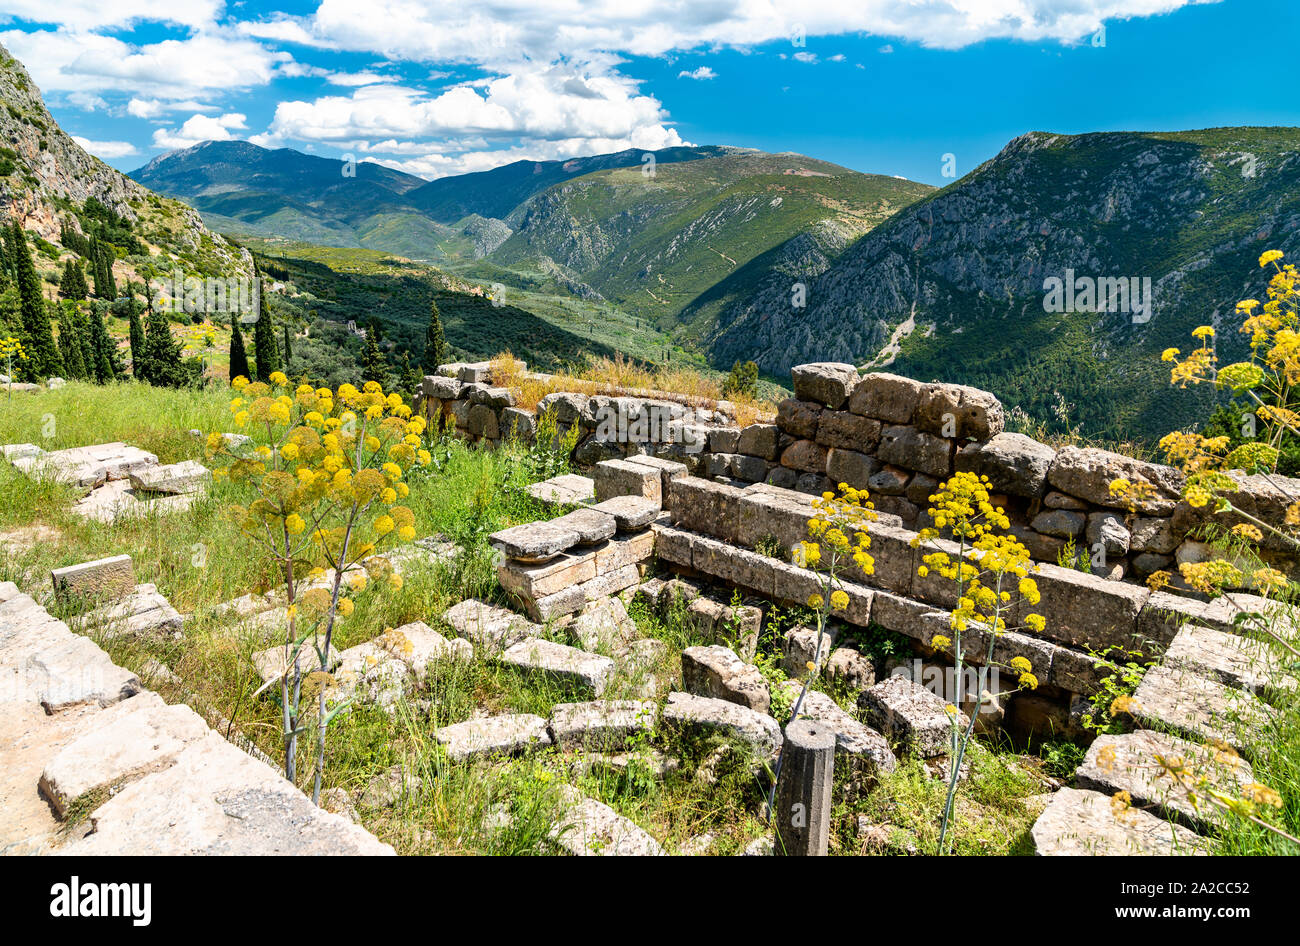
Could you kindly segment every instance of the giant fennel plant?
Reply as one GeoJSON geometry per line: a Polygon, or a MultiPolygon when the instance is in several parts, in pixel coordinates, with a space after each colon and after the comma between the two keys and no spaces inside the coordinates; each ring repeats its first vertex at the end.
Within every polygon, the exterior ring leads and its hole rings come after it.
{"type": "MultiPolygon", "coordinates": [[[[230,406],[236,425],[254,435],[255,447],[232,445],[230,437],[216,432],[207,437],[208,453],[228,462],[213,475],[245,486],[254,497],[245,505],[233,505],[226,512],[250,544],[269,559],[285,587],[287,625],[278,680],[287,778],[294,782],[299,737],[307,732],[311,714],[303,699],[304,670],[328,672],[335,622],[352,614],[355,594],[372,579],[400,589],[401,580],[387,560],[375,553],[384,542],[415,539],[415,519],[411,509],[399,502],[410,493],[404,476],[413,466],[429,464],[431,458],[422,441],[426,423],[395,392],[385,396],[379,383],[370,381],[360,390],[347,383],[334,390],[304,384],[291,391],[285,374],[274,371],[266,384],[236,377],[230,406]]],[[[346,699],[329,707],[325,685],[317,692],[314,719],[316,734],[313,799],[318,802],[325,759],[326,734],[331,720],[348,706],[346,699]]]]}

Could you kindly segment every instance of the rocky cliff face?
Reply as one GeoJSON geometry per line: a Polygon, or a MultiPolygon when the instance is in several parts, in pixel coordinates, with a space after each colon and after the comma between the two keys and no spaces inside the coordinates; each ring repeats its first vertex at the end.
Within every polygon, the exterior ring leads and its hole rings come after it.
{"type": "Polygon", "coordinates": [[[1167,134],[1104,133],[1073,137],[1031,132],[1010,142],[999,155],[960,181],[906,208],[859,240],[830,267],[798,245],[790,246],[788,260],[718,312],[709,344],[716,364],[750,356],[775,376],[810,358],[881,364],[924,378],[939,377],[987,386],[1009,403],[1045,407],[1054,389],[1073,400],[1098,433],[1168,407],[1154,354],[1166,346],[1189,347],[1188,331],[1197,324],[1222,321],[1221,344],[1240,347],[1231,318],[1236,301],[1261,290],[1256,258],[1266,247],[1300,252],[1300,128],[1238,128],[1167,134]],[[1140,291],[1150,280],[1150,312],[1090,305],[1081,291],[1065,311],[1050,311],[1046,279],[1123,279],[1140,291]],[[806,308],[792,305],[792,283],[806,284],[806,308]],[[892,339],[901,351],[885,350],[892,339]]]}
{"type": "Polygon", "coordinates": [[[21,63],[0,46],[0,150],[0,215],[17,219],[25,229],[57,242],[61,220],[68,218],[70,205],[81,206],[92,197],[140,226],[143,237],[162,249],[198,256],[217,271],[250,271],[251,261],[247,254],[206,229],[197,212],[177,201],[161,198],[85,151],[57,125],[47,109],[40,92],[21,63]]]}

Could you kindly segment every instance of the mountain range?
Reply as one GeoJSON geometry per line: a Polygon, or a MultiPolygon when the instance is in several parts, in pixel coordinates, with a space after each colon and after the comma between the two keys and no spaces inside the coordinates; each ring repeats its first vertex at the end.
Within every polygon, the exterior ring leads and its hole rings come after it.
{"type": "MultiPolygon", "coordinates": [[[[565,331],[566,353],[599,336],[603,352],[617,349],[620,336],[643,357],[673,345],[722,369],[751,358],[767,377],[780,382],[794,363],[837,359],[923,378],[979,385],[1042,422],[1094,436],[1151,438],[1202,413],[1218,396],[1210,390],[1171,393],[1159,351],[1188,345],[1192,327],[1216,324],[1220,359],[1236,359],[1244,348],[1231,318],[1238,299],[1261,296],[1266,275],[1255,262],[1265,248],[1300,254],[1300,128],[1237,127],[1178,132],[1025,133],[975,170],[941,189],[891,176],[864,174],[798,154],[710,145],[516,164],[430,182],[372,162],[345,162],[239,142],[208,142],[154,159],[127,178],[84,152],[52,119],[21,63],[1,54],[0,205],[46,241],[91,197],[131,219],[150,250],[201,272],[248,271],[248,256],[217,231],[284,245],[296,240],[328,247],[365,247],[421,262],[432,286],[515,287],[513,301],[565,331]],[[1107,308],[1083,289],[1110,285],[1143,293],[1107,308]],[[1074,305],[1055,305],[1050,287],[1069,281],[1074,305]],[[600,313],[616,313],[617,330],[604,333],[600,313]]],[[[479,351],[471,318],[458,345],[469,354],[479,351]]]]}

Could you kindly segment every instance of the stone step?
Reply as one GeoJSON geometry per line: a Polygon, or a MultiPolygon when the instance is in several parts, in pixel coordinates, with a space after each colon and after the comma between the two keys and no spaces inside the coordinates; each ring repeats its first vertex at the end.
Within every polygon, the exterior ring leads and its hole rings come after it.
{"type": "Polygon", "coordinates": [[[1222,816],[1222,809],[1207,800],[1199,781],[1207,778],[1210,786],[1233,797],[1240,797],[1243,786],[1253,781],[1251,766],[1244,760],[1174,736],[1149,730],[1140,730],[1129,734],[1100,736],[1093,742],[1075,776],[1077,787],[1112,795],[1121,791],[1129,794],[1133,805],[1176,821],[1200,833],[1208,833],[1222,816]],[[1184,777],[1192,783],[1194,790],[1189,789],[1184,777]]]}
{"type": "Polygon", "coordinates": [[[1204,855],[1210,853],[1213,844],[1181,825],[1171,823],[1137,808],[1117,808],[1110,796],[1092,791],[1064,788],[1054,793],[1050,802],[1030,831],[1037,854],[1047,856],[1133,856],[1204,855]]]}
{"type": "Polygon", "coordinates": [[[659,856],[665,853],[657,841],[643,829],[605,804],[584,796],[569,785],[562,788],[562,813],[549,834],[550,839],[567,853],[576,856],[659,856]]]}
{"type": "MultiPolygon", "coordinates": [[[[44,768],[39,783],[40,790],[50,801],[59,817],[66,817],[70,808],[85,795],[118,790],[123,784],[171,765],[180,752],[209,733],[206,723],[189,706],[144,705],[66,745],[44,768]]],[[[119,705],[126,707],[143,700],[131,699],[119,705]]]]}
{"type": "Polygon", "coordinates": [[[448,757],[456,762],[494,755],[514,755],[530,749],[549,747],[553,742],[545,719],[531,714],[509,714],[468,720],[439,728],[434,735],[437,741],[446,747],[448,757]]]}
{"type": "Polygon", "coordinates": [[[1266,741],[1269,724],[1277,717],[1277,711],[1247,692],[1231,688],[1190,671],[1155,665],[1147,671],[1133,697],[1136,704],[1133,715],[1144,724],[1152,728],[1171,731],[1202,742],[1222,742],[1245,754],[1266,741]]]}
{"type": "Polygon", "coordinates": [[[587,691],[597,698],[602,694],[615,668],[615,662],[609,658],[537,637],[528,637],[503,651],[499,658],[500,662],[529,674],[551,679],[565,686],[587,691]]]}
{"type": "Polygon", "coordinates": [[[1300,680],[1286,671],[1286,661],[1272,648],[1263,642],[1204,627],[1186,626],[1178,631],[1162,659],[1164,666],[1190,671],[1215,680],[1225,685],[1255,693],[1272,689],[1293,691],[1300,680]]]}
{"type": "Polygon", "coordinates": [[[91,814],[92,834],[59,847],[55,853],[73,856],[120,855],[392,855],[394,850],[345,818],[323,810],[271,768],[245,754],[213,732],[179,752],[171,767],[135,781],[91,814]]]}

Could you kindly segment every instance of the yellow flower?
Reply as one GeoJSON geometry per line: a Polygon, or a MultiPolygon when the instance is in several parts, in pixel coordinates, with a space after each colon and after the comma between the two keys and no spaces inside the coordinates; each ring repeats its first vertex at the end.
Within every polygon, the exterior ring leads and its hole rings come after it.
{"type": "Polygon", "coordinates": [[[1259,257],[1259,263],[1260,267],[1264,267],[1275,260],[1280,259],[1284,256],[1283,252],[1275,249],[1266,251],[1259,257]]]}
{"type": "Polygon", "coordinates": [[[269,377],[270,383],[276,385],[285,385],[288,381],[287,377],[283,372],[277,371],[271,373],[269,377]]]}
{"type": "Polygon", "coordinates": [[[283,445],[280,451],[282,457],[287,460],[292,461],[298,458],[299,452],[299,447],[295,444],[290,442],[283,445]]]}
{"type": "Polygon", "coordinates": [[[838,611],[843,611],[847,609],[849,605],[849,596],[845,591],[838,589],[831,593],[830,598],[831,609],[838,611]]]}
{"type": "Polygon", "coordinates": [[[382,515],[375,520],[374,525],[375,530],[378,535],[382,536],[392,532],[396,525],[392,517],[388,515],[382,515]]]}
{"type": "Polygon", "coordinates": [[[1015,656],[1009,662],[1009,667],[1014,670],[1021,673],[1028,672],[1032,669],[1032,665],[1028,659],[1023,656],[1015,656]]]}
{"type": "Polygon", "coordinates": [[[807,606],[815,610],[822,608],[825,602],[823,596],[817,593],[812,593],[807,600],[807,606]]]}
{"type": "Polygon", "coordinates": [[[952,644],[952,640],[946,636],[936,634],[931,638],[930,646],[937,650],[944,650],[952,644]]]}
{"type": "Polygon", "coordinates": [[[306,522],[298,513],[293,513],[285,518],[285,526],[288,532],[295,535],[300,534],[305,530],[306,522]]]}
{"type": "Polygon", "coordinates": [[[416,536],[416,531],[413,526],[403,526],[398,529],[398,534],[401,539],[408,542],[414,540],[416,536]]]}
{"type": "Polygon", "coordinates": [[[387,581],[391,589],[395,591],[400,591],[403,586],[403,580],[401,576],[394,572],[389,575],[387,581]]]}
{"type": "Polygon", "coordinates": [[[354,610],[354,604],[351,599],[344,597],[340,597],[337,608],[339,614],[344,617],[350,616],[354,610]]]}

